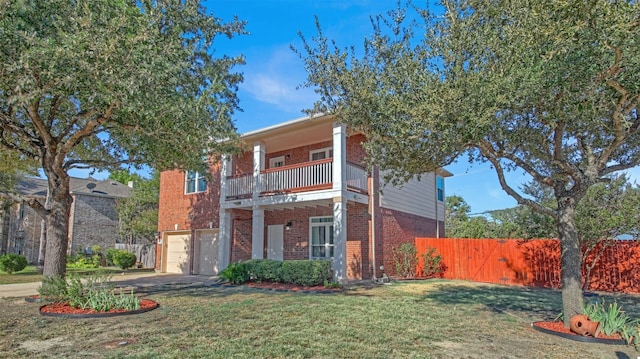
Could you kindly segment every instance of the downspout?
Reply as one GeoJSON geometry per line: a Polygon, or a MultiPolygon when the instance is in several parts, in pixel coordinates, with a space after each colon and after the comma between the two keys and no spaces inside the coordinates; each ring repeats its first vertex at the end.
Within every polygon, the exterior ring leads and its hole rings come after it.
{"type": "Polygon", "coordinates": [[[436,238],[440,238],[439,224],[438,207],[439,209],[438,189],[437,173],[434,172],[434,188],[435,192],[434,193],[436,201],[435,202],[435,211],[436,231],[436,238]]]}
{"type": "Polygon", "coordinates": [[[375,200],[377,191],[374,187],[374,180],[373,176],[374,170],[372,170],[371,184],[370,188],[371,198],[370,202],[371,212],[371,217],[372,229],[371,234],[372,250],[373,272],[373,280],[376,281],[377,279],[376,266],[377,268],[376,257],[376,237],[375,204],[375,200]]]}

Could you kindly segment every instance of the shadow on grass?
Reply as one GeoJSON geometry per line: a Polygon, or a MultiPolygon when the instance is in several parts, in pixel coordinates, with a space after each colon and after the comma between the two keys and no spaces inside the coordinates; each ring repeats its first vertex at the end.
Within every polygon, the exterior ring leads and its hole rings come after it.
{"type": "Polygon", "coordinates": [[[483,306],[494,312],[502,313],[506,312],[523,314],[536,320],[553,320],[562,312],[561,292],[556,290],[522,287],[492,286],[472,286],[449,284],[434,285],[435,289],[424,295],[423,299],[427,299],[445,305],[474,305],[483,306]]]}
{"type": "MultiPolygon", "coordinates": [[[[494,312],[501,313],[519,313],[529,317],[533,320],[553,320],[558,318],[562,311],[562,299],[560,290],[528,287],[489,285],[458,285],[449,283],[434,284],[432,290],[422,296],[422,300],[434,301],[446,305],[470,305],[483,306],[494,312]]],[[[596,299],[608,303],[616,302],[633,318],[640,318],[640,296],[615,293],[599,293],[596,299]]],[[[594,298],[585,298],[585,304],[589,303],[594,298]]]]}

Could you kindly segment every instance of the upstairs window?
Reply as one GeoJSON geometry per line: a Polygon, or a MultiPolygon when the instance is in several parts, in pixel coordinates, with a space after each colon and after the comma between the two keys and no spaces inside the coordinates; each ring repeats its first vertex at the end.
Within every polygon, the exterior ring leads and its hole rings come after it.
{"type": "Polygon", "coordinates": [[[270,159],[269,160],[269,168],[283,167],[285,164],[285,158],[284,156],[280,156],[278,157],[274,157],[270,159]]]}
{"type": "Polygon", "coordinates": [[[201,192],[205,192],[207,183],[205,176],[196,171],[187,171],[185,177],[185,193],[188,194],[201,192]]]}
{"type": "Polygon", "coordinates": [[[310,151],[310,161],[313,161],[320,160],[333,157],[333,151],[331,147],[327,147],[329,148],[326,148],[310,151]]]}
{"type": "Polygon", "coordinates": [[[444,181],[443,177],[438,176],[436,177],[437,189],[437,200],[441,202],[445,201],[444,200],[444,181]]]}

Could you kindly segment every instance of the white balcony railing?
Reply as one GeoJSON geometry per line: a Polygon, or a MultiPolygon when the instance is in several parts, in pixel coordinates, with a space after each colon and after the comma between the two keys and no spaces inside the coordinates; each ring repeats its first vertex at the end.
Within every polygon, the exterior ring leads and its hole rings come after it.
{"type": "MultiPolygon", "coordinates": [[[[329,188],[333,181],[332,158],[310,162],[302,164],[280,167],[263,171],[260,175],[261,187],[261,195],[272,195],[296,191],[329,188]]],[[[227,185],[226,198],[230,199],[251,197],[253,192],[253,178],[252,174],[244,174],[246,175],[233,176],[227,177],[227,185]]],[[[346,168],[347,188],[353,189],[363,192],[367,192],[367,186],[368,176],[365,169],[354,164],[347,163],[346,168]]]]}
{"type": "Polygon", "coordinates": [[[266,170],[261,174],[262,184],[262,192],[268,194],[294,190],[305,188],[327,185],[332,183],[332,163],[331,159],[309,162],[302,165],[295,165],[266,170]]]}

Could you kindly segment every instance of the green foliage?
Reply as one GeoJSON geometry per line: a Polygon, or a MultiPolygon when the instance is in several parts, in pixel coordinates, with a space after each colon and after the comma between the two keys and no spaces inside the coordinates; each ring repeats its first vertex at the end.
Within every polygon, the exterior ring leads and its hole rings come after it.
{"type": "Polygon", "coordinates": [[[50,184],[50,212],[33,203],[44,217],[51,217],[44,269],[44,275],[62,275],[67,240],[69,196],[67,171],[78,167],[105,170],[119,169],[124,164],[139,168],[144,165],[151,165],[158,170],[169,168],[191,169],[207,173],[208,163],[201,159],[215,160],[220,153],[236,153],[238,148],[237,133],[231,117],[238,108],[237,87],[244,77],[233,69],[244,62],[243,56],[229,57],[216,52],[214,42],[220,35],[230,37],[244,33],[244,23],[235,19],[228,23],[209,14],[199,1],[122,1],[100,0],[79,3],[62,0],[2,2],[0,6],[0,41],[4,49],[0,53],[0,154],[9,151],[19,158],[38,162],[50,184]]]}
{"type": "Polygon", "coordinates": [[[155,234],[157,230],[159,191],[160,180],[158,171],[153,171],[150,179],[146,179],[136,174],[130,174],[125,170],[119,170],[110,174],[110,178],[127,181],[122,183],[126,184],[130,181],[134,182],[130,197],[119,199],[116,204],[120,224],[119,233],[121,240],[126,243],[152,243],[155,239],[155,234]]]}
{"type": "Polygon", "coordinates": [[[115,265],[124,270],[125,270],[134,266],[136,261],[136,256],[132,253],[125,250],[117,250],[113,255],[113,261],[115,265]]]}
{"type": "Polygon", "coordinates": [[[250,278],[248,270],[246,265],[242,262],[238,262],[236,263],[231,263],[228,267],[221,271],[219,275],[223,280],[232,284],[241,284],[246,282],[250,278]]]}
{"type": "Polygon", "coordinates": [[[416,267],[418,259],[417,256],[417,250],[414,244],[410,243],[403,243],[398,247],[393,249],[393,258],[396,274],[406,278],[415,276],[416,267]]]}
{"type": "Polygon", "coordinates": [[[266,281],[264,282],[283,282],[282,261],[273,260],[269,259],[259,259],[255,260],[253,259],[245,262],[244,263],[246,267],[249,274],[249,279],[258,282],[266,281]]]}
{"type": "Polygon", "coordinates": [[[44,276],[41,284],[37,290],[42,300],[53,302],[57,302],[64,301],[67,297],[67,279],[63,277],[59,276],[48,277],[44,276]]]}
{"type": "Polygon", "coordinates": [[[282,272],[283,282],[305,286],[312,286],[323,285],[326,280],[330,281],[332,278],[331,262],[323,260],[287,260],[282,262],[282,272]]]}
{"type": "Polygon", "coordinates": [[[84,269],[88,269],[99,268],[101,265],[101,259],[99,255],[95,255],[91,257],[88,257],[82,254],[78,254],[75,256],[67,256],[67,265],[66,263],[67,268],[84,269]]]}
{"type": "Polygon", "coordinates": [[[233,263],[220,273],[220,277],[224,280],[233,284],[241,284],[250,280],[260,282],[278,282],[308,286],[316,286],[332,280],[332,275],[331,262],[322,260],[291,260],[279,261],[267,259],[259,259],[233,263]]]}
{"type": "Polygon", "coordinates": [[[28,263],[25,257],[17,254],[10,253],[0,256],[0,270],[4,271],[9,274],[20,271],[26,268],[28,263]]]}
{"type": "Polygon", "coordinates": [[[114,266],[115,264],[113,260],[114,255],[118,252],[118,249],[112,248],[108,248],[106,251],[105,259],[106,261],[106,265],[109,266],[114,266]]]}
{"type": "Polygon", "coordinates": [[[640,342],[640,338],[638,338],[638,326],[640,323],[637,319],[630,318],[615,301],[607,305],[604,300],[589,304],[584,307],[584,314],[592,321],[599,322],[599,331],[606,335],[619,334],[626,340],[628,344],[634,344],[637,348],[640,342]]]}
{"type": "Polygon", "coordinates": [[[91,309],[101,312],[117,309],[134,310],[139,309],[140,305],[140,300],[134,294],[133,290],[129,293],[124,293],[122,289],[116,294],[114,290],[114,286],[110,281],[110,276],[100,273],[96,273],[83,279],[72,274],[68,278],[58,277],[44,277],[41,285],[38,289],[40,296],[47,301],[64,301],[68,302],[70,306],[83,309],[91,309]]]}
{"type": "Polygon", "coordinates": [[[427,277],[434,277],[442,273],[443,268],[442,267],[442,255],[438,254],[436,248],[429,248],[426,252],[422,254],[423,264],[422,272],[422,276],[427,277]]]}
{"type": "Polygon", "coordinates": [[[365,146],[369,163],[385,169],[388,182],[397,183],[447,165],[466,155],[470,162],[488,162],[496,173],[501,188],[518,202],[555,219],[561,241],[564,309],[568,312],[582,309],[581,254],[574,210],[589,188],[611,175],[640,165],[640,118],[638,108],[640,92],[640,28],[638,21],[640,2],[597,0],[586,2],[532,0],[525,6],[515,2],[483,2],[467,0],[454,0],[441,3],[444,14],[400,1],[397,8],[373,19],[372,34],[365,38],[363,52],[348,46],[340,48],[323,34],[319,22],[317,35],[310,42],[303,37],[303,50],[298,52],[308,72],[307,85],[316,89],[320,99],[309,112],[335,115],[337,120],[367,135],[365,146]],[[531,198],[517,188],[522,181],[506,175],[509,171],[521,171],[543,188],[550,190],[555,201],[548,204],[531,198]]]}

